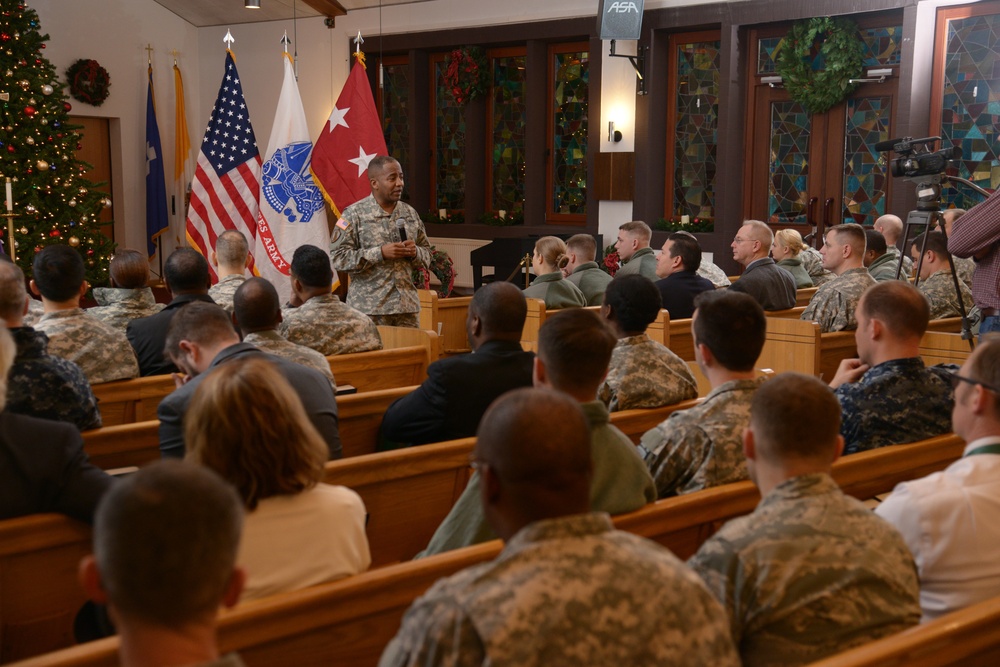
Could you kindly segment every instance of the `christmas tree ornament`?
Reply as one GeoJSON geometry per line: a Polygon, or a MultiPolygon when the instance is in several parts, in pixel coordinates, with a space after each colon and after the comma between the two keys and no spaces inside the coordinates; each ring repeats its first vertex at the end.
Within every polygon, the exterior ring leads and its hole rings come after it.
{"type": "Polygon", "coordinates": [[[54,90],[54,89],[51,85],[45,84],[41,87],[41,90],[42,94],[48,96],[52,94],[54,90]]]}
{"type": "Polygon", "coordinates": [[[49,165],[48,161],[42,160],[37,160],[36,165],[39,170],[43,170],[48,169],[49,165]]]}
{"type": "Polygon", "coordinates": [[[75,236],[71,236],[68,240],[69,245],[73,247],[78,247],[80,244],[80,240],[79,238],[75,236]]]}
{"type": "Polygon", "coordinates": [[[25,140],[25,142],[29,145],[33,145],[35,144],[35,140],[34,138],[29,136],[25,140]]]}
{"type": "Polygon", "coordinates": [[[24,110],[25,115],[29,116],[30,117],[35,115],[36,111],[36,109],[32,106],[26,106],[24,110]]]}
{"type": "Polygon", "coordinates": [[[70,207],[75,207],[78,203],[76,199],[72,198],[67,202],[70,207]]]}

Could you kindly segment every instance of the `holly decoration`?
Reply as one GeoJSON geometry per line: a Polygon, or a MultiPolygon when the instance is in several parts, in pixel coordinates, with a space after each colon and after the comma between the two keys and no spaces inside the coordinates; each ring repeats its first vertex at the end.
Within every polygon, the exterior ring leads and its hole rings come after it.
{"type": "MultiPolygon", "coordinates": [[[[8,176],[12,181],[17,262],[30,277],[34,253],[51,244],[64,243],[71,237],[78,239],[77,249],[87,264],[87,280],[96,285],[108,284],[108,264],[115,244],[102,233],[100,217],[108,195],[82,176],[89,167],[76,158],[80,138],[69,120],[65,87],[58,79],[55,66],[41,55],[47,35],[41,34],[37,13],[18,0],[0,0],[0,32],[10,35],[0,52],[0,92],[9,93],[10,100],[0,104],[0,183],[8,176]]],[[[0,235],[9,253],[10,241],[4,224],[0,235]]]]}
{"type": "Polygon", "coordinates": [[[816,17],[794,24],[784,39],[777,56],[776,71],[782,78],[783,85],[793,100],[801,104],[811,114],[823,113],[845,99],[859,85],[849,82],[863,75],[864,44],[858,36],[858,28],[852,21],[839,17],[816,17]],[[822,55],[824,69],[820,71],[813,70],[813,63],[817,55],[822,55]]]}
{"type": "Polygon", "coordinates": [[[68,68],[66,74],[71,93],[76,99],[94,106],[101,106],[109,95],[110,75],[96,60],[80,59],[68,68]]]}
{"type": "Polygon", "coordinates": [[[485,94],[488,83],[488,68],[484,50],[479,47],[472,46],[461,49],[455,49],[450,53],[448,67],[444,75],[444,81],[457,105],[462,106],[467,102],[485,94]]]}

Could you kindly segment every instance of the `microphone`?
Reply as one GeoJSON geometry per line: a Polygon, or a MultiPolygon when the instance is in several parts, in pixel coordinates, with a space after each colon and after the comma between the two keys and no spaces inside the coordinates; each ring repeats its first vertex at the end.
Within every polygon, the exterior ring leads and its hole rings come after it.
{"type": "Polygon", "coordinates": [[[876,143],[874,146],[874,150],[877,152],[884,152],[892,150],[896,145],[905,141],[905,138],[897,138],[876,143]]]}
{"type": "Polygon", "coordinates": [[[407,236],[403,219],[397,219],[396,224],[397,231],[399,235],[401,242],[407,242],[407,236]]]}

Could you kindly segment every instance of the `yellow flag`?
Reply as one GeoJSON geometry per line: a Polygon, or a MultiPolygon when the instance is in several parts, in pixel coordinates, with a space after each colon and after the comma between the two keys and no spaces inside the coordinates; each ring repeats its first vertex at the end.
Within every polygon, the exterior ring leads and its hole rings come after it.
{"type": "Polygon", "coordinates": [[[190,158],[191,146],[186,119],[185,104],[182,77],[176,62],[173,67],[175,86],[175,109],[174,174],[171,203],[171,216],[172,228],[179,231],[175,232],[177,246],[183,245],[182,240],[184,233],[187,205],[189,198],[189,188],[192,177],[192,171],[190,158]]]}

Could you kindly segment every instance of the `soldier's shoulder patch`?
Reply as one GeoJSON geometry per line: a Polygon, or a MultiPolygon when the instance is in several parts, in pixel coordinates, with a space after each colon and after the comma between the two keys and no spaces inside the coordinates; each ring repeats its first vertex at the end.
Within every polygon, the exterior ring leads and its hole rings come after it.
{"type": "Polygon", "coordinates": [[[342,230],[347,230],[348,226],[351,225],[349,221],[342,217],[336,222],[336,226],[342,230]]]}

